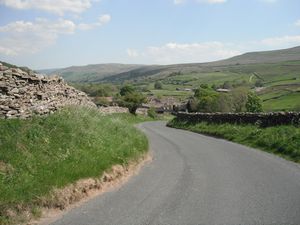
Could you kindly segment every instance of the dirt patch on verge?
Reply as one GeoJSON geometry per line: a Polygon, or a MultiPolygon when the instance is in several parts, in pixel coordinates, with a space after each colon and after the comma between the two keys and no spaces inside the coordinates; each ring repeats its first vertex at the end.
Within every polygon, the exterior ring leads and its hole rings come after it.
{"type": "Polygon", "coordinates": [[[10,164],[4,163],[4,162],[0,160],[0,174],[4,174],[3,175],[10,173],[14,171],[14,169],[10,164]]]}
{"type": "Polygon", "coordinates": [[[79,206],[91,199],[106,192],[112,191],[118,188],[128,181],[129,178],[137,174],[144,165],[152,160],[150,153],[147,153],[138,160],[128,163],[128,165],[115,165],[110,170],[103,173],[101,177],[97,178],[91,178],[78,180],[76,183],[68,185],[62,189],[54,189],[46,196],[38,199],[33,209],[31,206],[30,208],[22,207],[24,209],[16,213],[8,210],[9,214],[14,217],[19,213],[18,217],[21,217],[24,222],[21,224],[36,225],[46,225],[54,222],[68,212],[69,210],[79,206]],[[34,217],[38,217],[38,219],[33,220],[34,217]],[[25,222],[31,220],[30,222],[25,222]]]}

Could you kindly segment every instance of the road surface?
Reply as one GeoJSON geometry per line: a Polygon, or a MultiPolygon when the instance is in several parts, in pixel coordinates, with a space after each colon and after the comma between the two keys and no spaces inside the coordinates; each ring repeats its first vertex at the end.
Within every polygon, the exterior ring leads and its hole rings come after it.
{"type": "Polygon", "coordinates": [[[248,225],[262,224],[267,225],[300,225],[300,167],[296,164],[267,153],[222,140],[209,137],[181,130],[167,128],[163,122],[148,122],[138,126],[148,135],[154,159],[142,169],[140,173],[119,189],[100,196],[71,211],[54,223],[54,225],[63,225],[67,224],[78,225],[200,225],[248,225]]]}

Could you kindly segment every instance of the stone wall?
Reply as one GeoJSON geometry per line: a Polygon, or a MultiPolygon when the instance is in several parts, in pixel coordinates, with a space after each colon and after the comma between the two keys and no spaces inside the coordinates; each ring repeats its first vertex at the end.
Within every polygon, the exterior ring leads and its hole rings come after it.
{"type": "Polygon", "coordinates": [[[38,75],[33,72],[28,73],[16,68],[8,68],[0,63],[0,118],[28,118],[35,114],[40,115],[48,114],[57,110],[62,107],[69,105],[80,105],[90,107],[96,107],[86,94],[66,84],[61,77],[55,76],[50,78],[38,75]]]}
{"type": "Polygon", "coordinates": [[[104,114],[108,114],[121,113],[129,113],[129,112],[128,108],[121,107],[117,106],[110,106],[108,107],[99,107],[99,111],[104,114]]]}
{"type": "Polygon", "coordinates": [[[192,123],[202,122],[215,123],[221,123],[242,124],[256,124],[264,127],[280,125],[288,125],[292,124],[296,125],[300,125],[300,113],[294,112],[276,112],[274,113],[176,113],[176,119],[180,121],[184,121],[192,123]]]}

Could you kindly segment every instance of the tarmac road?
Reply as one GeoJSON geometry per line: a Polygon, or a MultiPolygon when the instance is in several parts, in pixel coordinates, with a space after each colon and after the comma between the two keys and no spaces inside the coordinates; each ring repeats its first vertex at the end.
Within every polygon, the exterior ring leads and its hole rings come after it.
{"type": "Polygon", "coordinates": [[[267,153],[223,140],[209,137],[186,131],[167,128],[163,122],[148,122],[139,125],[149,138],[151,151],[154,159],[142,169],[138,175],[133,177],[119,189],[95,198],[81,206],[72,210],[53,224],[58,225],[68,224],[77,225],[201,225],[249,225],[263,224],[268,225],[300,225],[300,167],[296,164],[267,153]]]}

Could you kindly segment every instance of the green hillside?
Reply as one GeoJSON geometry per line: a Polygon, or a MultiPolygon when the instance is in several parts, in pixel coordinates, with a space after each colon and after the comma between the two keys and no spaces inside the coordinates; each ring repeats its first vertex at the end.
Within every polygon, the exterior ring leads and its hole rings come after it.
{"type": "Polygon", "coordinates": [[[97,91],[97,85],[104,83],[117,86],[110,89],[108,96],[118,92],[117,87],[125,83],[130,83],[148,95],[159,97],[174,97],[181,101],[183,101],[194,94],[192,90],[197,88],[202,84],[206,84],[215,88],[226,88],[231,89],[242,86],[257,92],[263,101],[263,107],[265,111],[294,110],[299,110],[300,106],[300,47],[293,48],[273,51],[257,52],[248,53],[228,59],[209,63],[178,64],[174,65],[135,65],[113,64],[99,64],[84,66],[75,66],[54,71],[63,77],[68,81],[71,82],[79,88],[86,91],[92,88],[91,83],[93,83],[93,92],[100,93],[104,91],[97,91]],[[154,88],[155,82],[159,82],[163,85],[159,91],[154,88]]]}
{"type": "Polygon", "coordinates": [[[292,110],[299,110],[300,106],[300,60],[298,61],[294,61],[275,63],[253,64],[224,66],[201,72],[181,73],[176,73],[161,77],[152,77],[147,79],[147,82],[136,82],[136,85],[140,85],[143,89],[147,89],[155,95],[159,92],[160,95],[165,96],[178,96],[180,93],[180,98],[192,96],[194,92],[188,91],[176,91],[177,88],[181,90],[198,88],[202,84],[206,84],[210,86],[215,86],[221,88],[227,88],[231,89],[237,87],[243,86],[256,91],[263,101],[264,110],[269,111],[292,110]],[[154,84],[158,79],[163,85],[163,90],[154,90],[154,84]]]}
{"type": "Polygon", "coordinates": [[[24,71],[28,72],[28,73],[32,71],[31,69],[27,67],[23,67],[17,66],[13,64],[8,63],[3,61],[0,61],[0,63],[4,66],[5,66],[9,68],[19,68],[24,71]]]}
{"type": "MultiPolygon", "coordinates": [[[[67,68],[56,70],[51,70],[47,72],[60,74],[62,76],[68,81],[77,82],[106,82],[121,83],[128,80],[139,81],[149,78],[157,78],[155,77],[164,78],[175,73],[188,74],[207,73],[231,70],[235,72],[253,72],[257,63],[259,67],[265,64],[270,65],[285,62],[300,61],[300,46],[292,48],[281,50],[248,53],[228,59],[214,62],[205,63],[180,64],[161,66],[163,65],[137,65],[115,64],[99,64],[83,66],[74,66],[67,68]]],[[[292,68],[292,65],[288,66],[292,68]]],[[[41,71],[45,73],[45,70],[41,71]]]]}
{"type": "Polygon", "coordinates": [[[95,64],[97,65],[78,66],[74,66],[62,69],[54,70],[56,69],[45,70],[41,70],[40,72],[48,74],[58,74],[68,81],[75,82],[95,82],[100,81],[105,78],[112,75],[119,74],[133,70],[144,66],[142,65],[135,65],[115,64],[95,64]]]}

